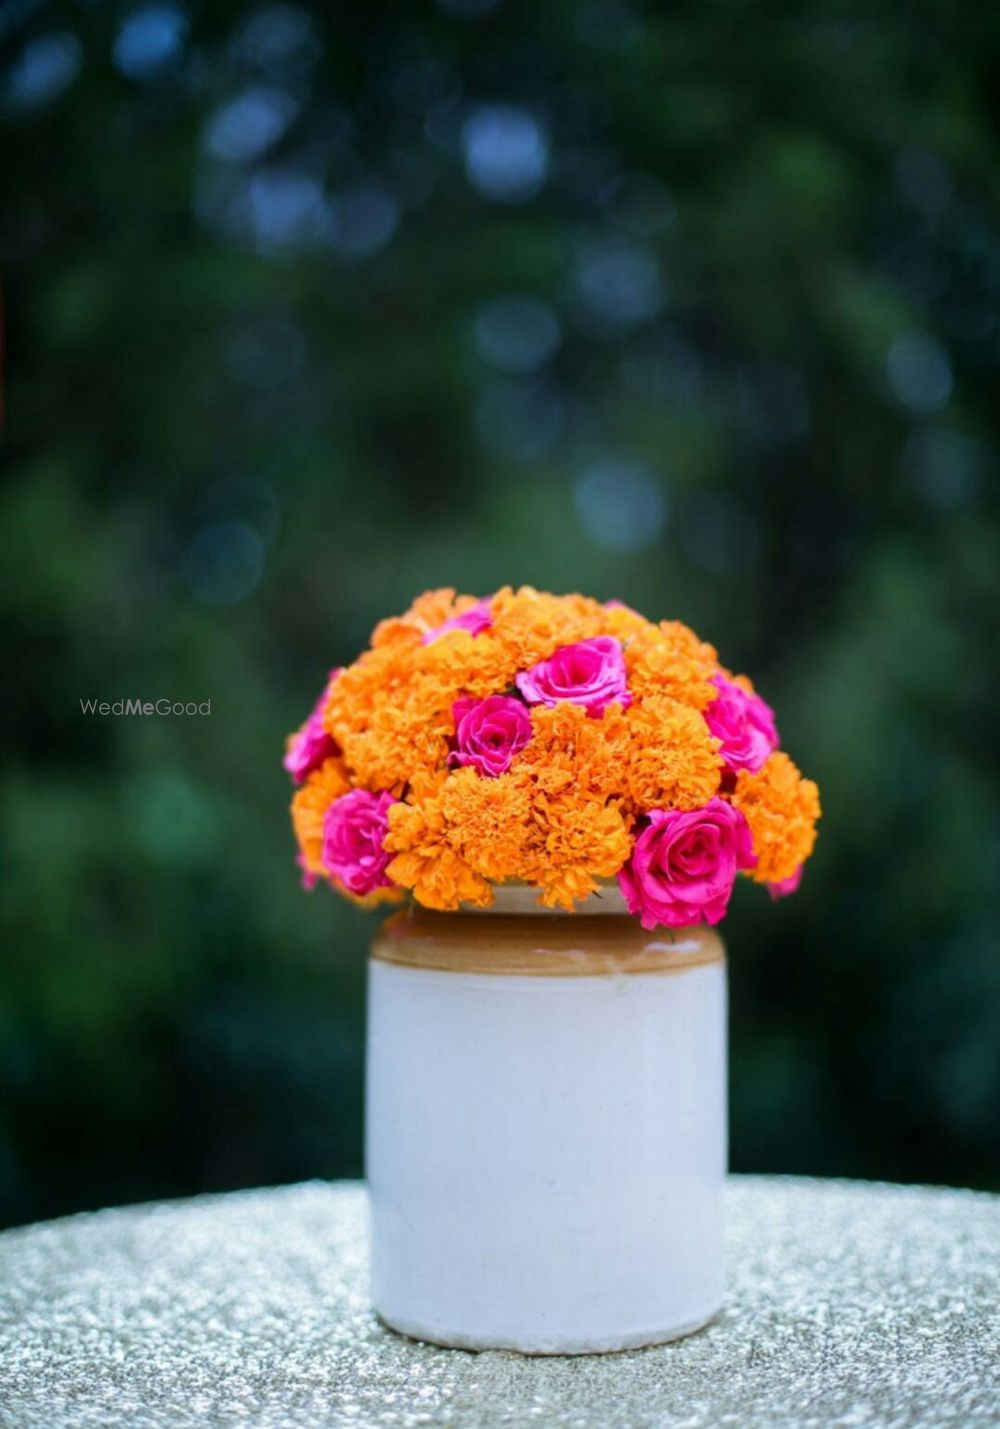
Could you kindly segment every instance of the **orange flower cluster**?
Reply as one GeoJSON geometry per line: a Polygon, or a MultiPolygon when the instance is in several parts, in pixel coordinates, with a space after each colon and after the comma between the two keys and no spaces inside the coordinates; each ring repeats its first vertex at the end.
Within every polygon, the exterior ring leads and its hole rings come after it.
{"type": "Polygon", "coordinates": [[[502,590],[485,602],[444,589],[423,594],[403,615],[380,623],[366,652],[332,678],[310,720],[289,740],[286,765],[299,783],[291,808],[305,878],[327,878],[341,891],[363,900],[401,898],[407,889],[425,907],[444,910],[492,903],[494,886],[512,880],[537,886],[542,903],[569,909],[623,869],[651,810],[697,811],[718,797],[728,800],[747,818],[758,860],[753,877],[771,884],[792,875],[812,850],[818,793],[782,752],[738,769],[727,758],[728,728],[713,734],[712,721],[722,678],[736,703],[756,700],[748,681],[734,681],[720,666],[715,650],[678,621],[653,623],[618,603],[606,605],[579,595],[557,597],[527,587],[502,590]]]}
{"type": "Polygon", "coordinates": [[[756,882],[779,883],[792,876],[811,855],[816,837],[815,825],[820,815],[819,792],[815,782],[803,778],[788,754],[776,750],[756,774],[747,770],[739,771],[731,802],[743,813],[749,824],[758,861],[751,875],[756,882]]]}

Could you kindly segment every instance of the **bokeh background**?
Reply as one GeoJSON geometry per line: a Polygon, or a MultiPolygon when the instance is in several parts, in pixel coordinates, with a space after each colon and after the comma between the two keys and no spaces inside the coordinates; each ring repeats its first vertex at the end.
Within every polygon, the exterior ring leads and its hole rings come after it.
{"type": "Polygon", "coordinates": [[[825,794],[821,839],[799,896],[779,905],[741,886],[727,927],[732,954],[732,1165],[736,1168],[995,1186],[1000,1182],[1000,836],[995,668],[1000,610],[997,480],[1000,239],[997,115],[1000,9],[968,1],[859,5],[474,0],[330,6],[161,0],[66,5],[10,0],[0,13],[0,138],[7,406],[1,582],[5,615],[3,961],[0,983],[0,1221],[11,1223],[114,1202],[360,1171],[365,947],[375,921],[324,892],[300,892],[287,822],[282,739],[307,713],[330,667],[354,657],[376,621],[431,585],[486,593],[505,583],[584,591],[691,623],[778,706],[785,745],[825,794]],[[80,699],[212,700],[210,718],[84,716],[80,699]]]}

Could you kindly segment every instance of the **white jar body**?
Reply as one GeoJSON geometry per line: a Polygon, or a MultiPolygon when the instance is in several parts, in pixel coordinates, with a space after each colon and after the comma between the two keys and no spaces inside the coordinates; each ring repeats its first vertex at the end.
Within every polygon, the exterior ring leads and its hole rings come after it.
{"type": "Polygon", "coordinates": [[[717,1313],[722,1301],[722,1195],[726,1157],[726,988],[722,958],[678,970],[539,976],[409,966],[375,959],[370,963],[366,1127],[366,1155],[372,1219],[372,1292],[375,1309],[389,1325],[417,1337],[466,1348],[507,1348],[536,1353],[580,1353],[657,1343],[696,1329],[717,1313]]]}

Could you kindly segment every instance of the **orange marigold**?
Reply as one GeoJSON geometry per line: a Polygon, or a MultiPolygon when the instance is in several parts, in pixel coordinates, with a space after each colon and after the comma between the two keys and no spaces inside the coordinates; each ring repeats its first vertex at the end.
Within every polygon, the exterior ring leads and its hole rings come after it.
{"type": "Polygon", "coordinates": [[[743,813],[750,827],[758,863],[752,874],[754,881],[765,883],[779,882],[791,876],[812,852],[816,836],[815,824],[821,813],[818,786],[812,781],[803,777],[790,757],[782,751],[774,751],[756,774],[742,769],[738,774],[732,801],[743,813]]]}
{"type": "Polygon", "coordinates": [[[449,839],[444,803],[444,787],[450,781],[447,775],[422,774],[415,777],[409,803],[396,803],[389,809],[389,831],[382,846],[396,855],[387,868],[388,876],[403,887],[411,889],[417,900],[427,907],[444,911],[454,910],[463,902],[481,906],[489,905],[494,898],[490,885],[455,849],[449,839]]]}
{"type": "Polygon", "coordinates": [[[376,647],[397,642],[412,643],[422,642],[423,636],[438,628],[447,621],[476,605],[476,597],[457,594],[453,588],[441,588],[426,592],[417,598],[403,615],[382,621],[376,626],[372,639],[372,646],[376,647]]]}
{"type": "Polygon", "coordinates": [[[579,798],[605,798],[622,793],[622,773],[630,758],[630,731],[620,706],[615,704],[608,707],[601,718],[592,718],[582,706],[561,701],[553,706],[534,706],[531,711],[533,737],[519,757],[518,767],[530,772],[539,791],[549,797],[559,797],[573,789],[579,798]]]}
{"type": "Polygon", "coordinates": [[[494,596],[491,605],[493,621],[490,635],[503,645],[511,658],[515,669],[524,669],[552,655],[556,649],[603,632],[606,612],[598,602],[579,595],[558,597],[523,586],[515,592],[507,586],[494,596]]]}
{"type": "Polygon", "coordinates": [[[314,771],[298,789],[292,799],[291,812],[293,826],[300,850],[303,868],[310,874],[326,876],[321,860],[323,838],[323,822],[327,809],[335,799],[350,791],[352,785],[341,760],[332,756],[318,769],[314,771]]]}
{"type": "Polygon", "coordinates": [[[622,604],[614,604],[603,607],[603,628],[599,633],[613,636],[625,643],[639,637],[647,637],[657,628],[638,612],[622,604]]]}
{"type": "Polygon", "coordinates": [[[475,636],[464,630],[455,630],[427,645],[421,653],[420,664],[449,694],[452,701],[464,695],[483,697],[503,689],[511,684],[518,667],[510,651],[488,631],[475,636]]]}
{"type": "Polygon", "coordinates": [[[467,767],[457,771],[446,780],[441,793],[441,805],[449,843],[478,874],[494,883],[521,878],[534,849],[541,846],[542,833],[533,815],[533,784],[522,769],[492,778],[483,778],[476,770],[467,767]]]}
{"type": "Polygon", "coordinates": [[[541,797],[538,802],[540,820],[545,833],[544,849],[526,865],[522,876],[529,882],[537,883],[541,890],[541,902],[549,906],[561,906],[571,911],[576,902],[596,891],[600,881],[614,876],[630,856],[631,848],[628,827],[619,802],[568,797],[552,800],[541,797]]]}
{"type": "Polygon", "coordinates": [[[664,621],[644,634],[639,634],[625,646],[625,657],[630,691],[640,698],[653,693],[665,694],[682,703],[703,711],[718,693],[709,681],[718,668],[717,654],[713,646],[699,640],[695,633],[680,621],[664,621]]]}
{"type": "Polygon", "coordinates": [[[447,738],[453,729],[451,707],[457,691],[440,679],[423,655],[432,645],[411,653],[401,664],[392,644],[365,653],[354,665],[346,668],[331,687],[324,707],[323,724],[339,745],[356,784],[377,791],[385,788],[398,793],[414,771],[440,766],[447,753],[447,738]]]}
{"type": "Polygon", "coordinates": [[[697,710],[665,695],[650,694],[627,710],[626,719],[631,739],[627,769],[628,790],[638,809],[668,808],[684,810],[699,808],[718,792],[722,768],[719,740],[711,735],[703,717],[697,710]]]}

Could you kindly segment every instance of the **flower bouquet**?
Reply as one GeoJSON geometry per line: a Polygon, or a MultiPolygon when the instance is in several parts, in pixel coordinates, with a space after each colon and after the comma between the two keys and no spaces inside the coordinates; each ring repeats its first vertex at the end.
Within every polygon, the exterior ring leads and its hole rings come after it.
{"type": "Polygon", "coordinates": [[[714,649],[677,620],[652,623],[619,602],[553,596],[527,588],[481,600],[440,589],[421,596],[404,615],[378,625],[370,648],[352,665],[334,671],[310,718],[289,741],[285,764],[298,786],[291,810],[305,882],[324,879],[348,896],[372,902],[400,900],[407,891],[428,910],[491,905],[497,886],[516,881],[537,888],[540,904],[571,909],[615,878],[629,910],[647,928],[720,922],[740,871],[779,897],[795,890],[813,845],[819,805],[817,789],[780,749],[774,713],[746,678],[721,667],[714,649]]]}
{"type": "Polygon", "coordinates": [[[706,1324],[722,1303],[721,1200],[726,1151],[724,949],[714,928],[725,916],[738,873],[764,885],[774,899],[795,891],[814,844],[819,792],[780,748],[775,715],[747,678],[722,667],[714,649],[677,621],[651,622],[620,602],[505,588],[487,600],[435,590],[375,629],[369,650],[331,676],[311,716],[288,741],[285,764],[297,786],[291,809],[304,883],[323,881],[362,904],[403,903],[376,936],[369,968],[366,1160],[372,1207],[372,1292],[381,1318],[404,1332],[450,1345],[567,1353],[625,1348],[670,1339],[706,1324]]]}

